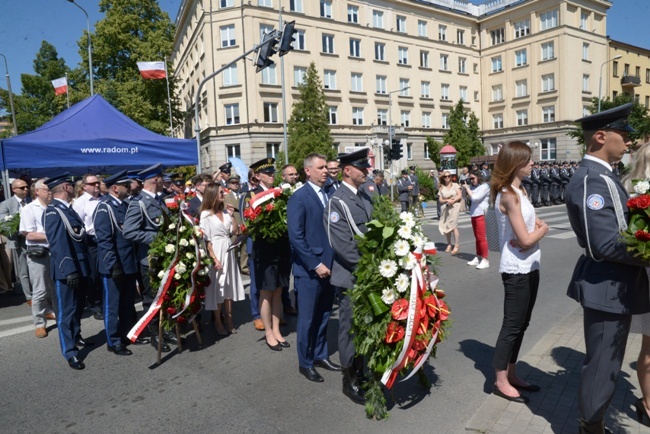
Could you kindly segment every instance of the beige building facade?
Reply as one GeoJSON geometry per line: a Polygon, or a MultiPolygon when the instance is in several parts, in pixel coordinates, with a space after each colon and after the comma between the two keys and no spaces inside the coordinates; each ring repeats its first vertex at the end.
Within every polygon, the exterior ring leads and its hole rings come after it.
{"type": "MultiPolygon", "coordinates": [[[[433,167],[426,148],[426,136],[440,140],[447,130],[449,112],[462,97],[464,107],[479,116],[487,156],[496,153],[500,143],[516,139],[530,143],[537,160],[567,160],[580,158],[580,147],[566,135],[598,92],[599,68],[610,56],[606,34],[606,13],[612,2],[603,0],[496,0],[480,6],[458,0],[409,1],[405,0],[366,1],[308,0],[185,0],[180,7],[172,63],[179,82],[177,93],[187,114],[184,124],[177,129],[176,136],[195,137],[194,101],[200,81],[260,42],[265,31],[279,28],[279,9],[285,22],[295,20],[297,33],[295,49],[282,58],[274,55],[275,66],[256,74],[254,63],[243,59],[205,83],[201,91],[199,109],[202,166],[205,171],[214,170],[233,155],[249,163],[265,157],[277,155],[283,144],[282,75],[285,83],[286,117],[290,116],[299,85],[310,62],[314,62],[322,80],[330,112],[331,132],[339,153],[360,146],[372,147],[379,158],[383,141],[388,140],[388,125],[392,123],[396,136],[404,145],[404,158],[393,165],[393,171],[415,164],[423,168],[433,167]]],[[[377,168],[384,168],[380,158],[375,159],[377,168]]]]}
{"type": "Polygon", "coordinates": [[[650,50],[610,39],[609,42],[609,57],[612,61],[608,76],[609,86],[608,85],[609,93],[603,93],[603,97],[608,97],[612,99],[618,95],[625,93],[633,96],[640,104],[644,105],[646,109],[650,109],[650,50]]]}

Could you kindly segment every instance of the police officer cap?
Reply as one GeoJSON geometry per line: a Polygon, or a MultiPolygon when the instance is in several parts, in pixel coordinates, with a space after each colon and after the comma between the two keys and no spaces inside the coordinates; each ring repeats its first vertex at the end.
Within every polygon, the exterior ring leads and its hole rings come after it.
{"type": "Polygon", "coordinates": [[[360,150],[344,154],[339,157],[341,167],[342,166],[351,165],[358,168],[363,169],[372,167],[368,160],[369,148],[362,148],[360,150]]]}
{"type": "Polygon", "coordinates": [[[110,187],[115,184],[130,184],[131,179],[129,178],[128,173],[125,169],[105,179],[104,180],[105,186],[110,187]]]}
{"type": "Polygon", "coordinates": [[[610,129],[632,133],[636,131],[628,124],[628,116],[630,115],[633,105],[631,102],[623,105],[585,117],[576,120],[576,122],[581,123],[583,131],[592,131],[610,129]]]}
{"type": "Polygon", "coordinates": [[[542,164],[542,166],[548,166],[548,162],[547,161],[543,161],[542,164]]]}
{"type": "Polygon", "coordinates": [[[233,180],[240,181],[241,178],[240,177],[237,173],[231,173],[228,178],[227,180],[229,181],[233,180]]]}
{"type": "Polygon", "coordinates": [[[416,168],[416,167],[414,164],[413,166],[409,166],[409,169],[414,171],[416,168]]]}
{"type": "Polygon", "coordinates": [[[254,163],[250,165],[250,169],[257,173],[257,172],[261,172],[271,174],[275,173],[275,159],[271,157],[267,157],[254,163]]]}
{"type": "Polygon", "coordinates": [[[577,164],[576,161],[571,161],[570,164],[572,165],[577,164]]]}
{"type": "Polygon", "coordinates": [[[140,179],[145,180],[158,176],[162,176],[162,163],[158,163],[156,164],[151,166],[143,170],[138,173],[140,179]]]}
{"type": "Polygon", "coordinates": [[[51,189],[61,184],[65,183],[72,184],[73,182],[69,173],[70,172],[65,172],[64,174],[54,177],[50,178],[43,182],[47,185],[49,189],[51,189]]]}
{"type": "Polygon", "coordinates": [[[165,183],[169,183],[173,180],[172,179],[169,175],[165,174],[163,176],[163,180],[165,183]]]}
{"type": "Polygon", "coordinates": [[[220,171],[225,173],[230,174],[232,165],[233,164],[229,162],[220,166],[219,169],[220,171]]]}
{"type": "Polygon", "coordinates": [[[401,172],[402,175],[408,174],[408,170],[407,169],[403,169],[401,172]]]}
{"type": "Polygon", "coordinates": [[[481,164],[484,165],[488,165],[490,164],[486,161],[485,161],[481,164]]]}
{"type": "Polygon", "coordinates": [[[132,180],[142,181],[139,174],[140,172],[140,170],[128,170],[127,173],[128,178],[132,180]]]}

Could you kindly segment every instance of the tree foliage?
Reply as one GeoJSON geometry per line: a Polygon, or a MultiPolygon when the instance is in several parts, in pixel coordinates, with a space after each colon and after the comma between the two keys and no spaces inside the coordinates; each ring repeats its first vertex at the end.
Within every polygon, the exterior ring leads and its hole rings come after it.
{"type": "MultiPolygon", "coordinates": [[[[646,141],[650,136],[650,118],[645,107],[635,100],[632,95],[623,93],[618,95],[612,100],[607,97],[601,100],[601,112],[633,101],[633,108],[629,118],[629,123],[636,131],[636,133],[631,133],[630,138],[634,141],[646,141]]],[[[586,150],[581,124],[576,123],[576,129],[569,132],[568,135],[576,140],[581,145],[583,156],[586,150]]],[[[598,98],[594,96],[588,109],[591,115],[598,112],[598,98]]]]}
{"type": "Polygon", "coordinates": [[[479,120],[473,112],[468,112],[464,110],[462,98],[452,110],[449,115],[449,128],[447,132],[444,136],[442,142],[437,141],[431,137],[427,137],[427,144],[429,151],[430,158],[439,166],[440,162],[440,149],[446,144],[452,145],[457,151],[456,159],[457,161],[457,167],[463,167],[468,165],[472,157],[484,155],[485,149],[481,140],[481,135],[479,127],[479,120]]]}
{"type": "Polygon", "coordinates": [[[329,158],[336,158],[336,152],[333,148],[333,141],[330,134],[329,124],[328,109],[321,81],[314,63],[312,62],[306,72],[303,83],[299,86],[300,96],[294,104],[291,116],[288,122],[288,144],[289,162],[295,166],[298,170],[302,170],[304,158],[311,153],[317,152],[325,155],[329,158]]]}

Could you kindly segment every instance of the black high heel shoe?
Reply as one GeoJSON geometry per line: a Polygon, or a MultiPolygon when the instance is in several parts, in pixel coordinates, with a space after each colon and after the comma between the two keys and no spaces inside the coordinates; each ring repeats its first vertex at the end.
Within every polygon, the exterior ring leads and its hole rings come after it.
{"type": "Polygon", "coordinates": [[[276,345],[271,345],[266,339],[265,341],[266,343],[269,348],[270,349],[274,351],[282,351],[282,346],[279,341],[276,345]]]}
{"type": "Polygon", "coordinates": [[[644,399],[640,398],[634,404],[636,409],[637,417],[640,423],[646,426],[650,426],[650,416],[647,411],[644,405],[643,400],[644,399]],[[648,422],[645,422],[647,418],[648,422]]]}

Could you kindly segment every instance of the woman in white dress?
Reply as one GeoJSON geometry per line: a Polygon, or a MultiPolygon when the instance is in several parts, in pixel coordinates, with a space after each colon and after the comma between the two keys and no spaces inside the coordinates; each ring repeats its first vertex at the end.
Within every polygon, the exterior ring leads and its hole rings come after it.
{"type": "Polygon", "coordinates": [[[200,210],[200,225],[205,234],[208,252],[215,263],[210,275],[212,281],[206,291],[205,306],[206,310],[213,310],[218,334],[223,336],[237,332],[232,319],[232,301],[240,301],[245,299],[244,289],[236,257],[235,249],[229,249],[231,245],[231,237],[240,231],[232,215],[232,208],[224,212],[224,201],[225,191],[221,185],[216,183],[209,183],[204,192],[202,204],[200,210]],[[222,310],[225,321],[225,328],[222,319],[222,310]]]}

